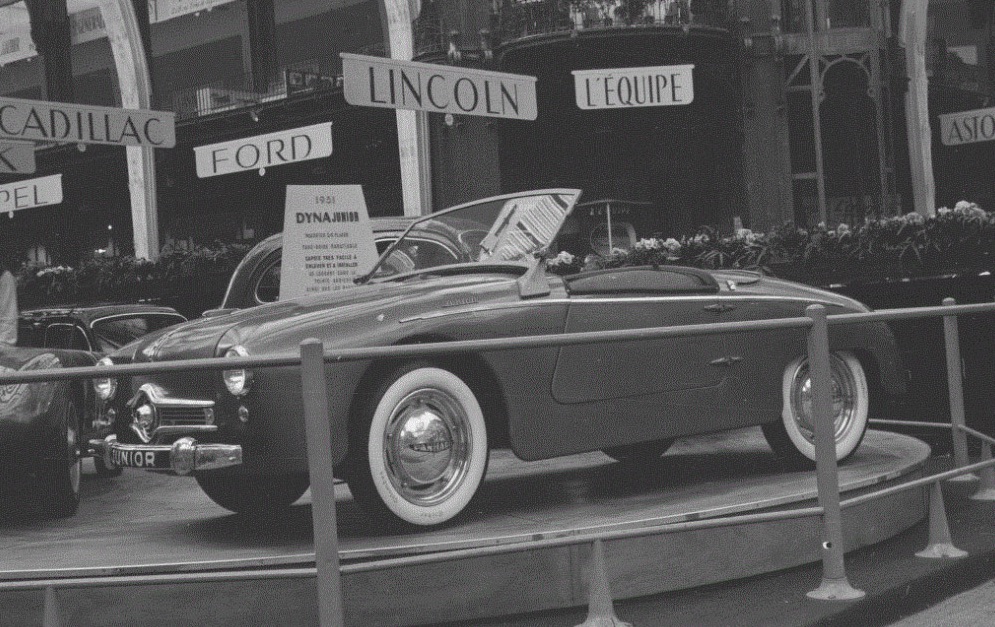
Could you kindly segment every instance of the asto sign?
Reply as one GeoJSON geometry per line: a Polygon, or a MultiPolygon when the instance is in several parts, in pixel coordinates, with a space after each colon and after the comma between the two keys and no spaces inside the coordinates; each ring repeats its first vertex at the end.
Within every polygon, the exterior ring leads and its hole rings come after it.
{"type": "Polygon", "coordinates": [[[344,100],[353,105],[527,120],[535,120],[537,116],[536,77],[489,71],[342,53],[343,63],[344,100]]]}
{"type": "Polygon", "coordinates": [[[694,100],[693,73],[694,64],[681,65],[587,70],[573,70],[577,106],[582,109],[600,109],[687,105],[694,100]]]}
{"type": "Polygon", "coordinates": [[[964,144],[995,140],[995,108],[980,109],[940,115],[941,131],[941,140],[944,145],[953,146],[964,144]]]}
{"type": "Polygon", "coordinates": [[[209,145],[195,147],[196,169],[199,178],[204,178],[243,171],[258,170],[263,175],[265,168],[327,157],[332,154],[332,123],[324,123],[315,125],[209,145]]]}

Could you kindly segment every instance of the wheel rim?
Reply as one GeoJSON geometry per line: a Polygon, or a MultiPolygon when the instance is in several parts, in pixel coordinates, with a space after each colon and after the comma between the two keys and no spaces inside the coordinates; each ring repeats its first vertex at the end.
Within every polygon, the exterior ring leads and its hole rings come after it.
{"type": "Polygon", "coordinates": [[[79,443],[78,419],[75,406],[70,405],[68,410],[66,436],[67,452],[70,458],[69,475],[70,484],[73,494],[78,493],[80,488],[82,459],[81,459],[79,443]]]}
{"type": "Polygon", "coordinates": [[[470,464],[471,427],[465,409],[455,397],[440,389],[426,388],[412,392],[398,403],[386,424],[383,450],[387,474],[395,491],[408,502],[421,506],[431,506],[446,500],[459,488],[467,474],[470,464]]]}
{"type": "MultiPolygon", "coordinates": [[[[855,423],[857,406],[856,381],[852,372],[838,356],[831,355],[831,370],[832,388],[831,393],[834,421],[834,436],[837,443],[848,433],[855,423]]],[[[814,442],[814,421],[812,417],[812,407],[813,403],[808,359],[798,365],[792,379],[791,396],[792,416],[799,431],[808,441],[814,442]]]]}

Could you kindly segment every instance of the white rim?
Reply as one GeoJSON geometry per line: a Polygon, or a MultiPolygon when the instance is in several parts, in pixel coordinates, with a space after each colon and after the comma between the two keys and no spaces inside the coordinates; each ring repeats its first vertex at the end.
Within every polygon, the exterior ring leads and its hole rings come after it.
{"type": "Polygon", "coordinates": [[[436,368],[421,368],[404,374],[390,386],[379,402],[371,422],[368,447],[371,475],[381,499],[390,511],[406,522],[417,525],[436,525],[452,518],[465,508],[481,483],[487,460],[487,435],[482,411],[471,389],[453,373],[436,368]]]}
{"type": "MultiPolygon", "coordinates": [[[[848,351],[831,354],[831,369],[833,388],[834,427],[837,460],[843,459],[855,450],[861,440],[867,424],[869,397],[866,375],[858,359],[848,351]]],[[[798,451],[811,460],[815,461],[814,428],[811,418],[811,381],[808,371],[808,361],[806,357],[800,357],[789,364],[785,370],[782,382],[782,394],[783,400],[782,421],[789,437],[798,451]]]]}

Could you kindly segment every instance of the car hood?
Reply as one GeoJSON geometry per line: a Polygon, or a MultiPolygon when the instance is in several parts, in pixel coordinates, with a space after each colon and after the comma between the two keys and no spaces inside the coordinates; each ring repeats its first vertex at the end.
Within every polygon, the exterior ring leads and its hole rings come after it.
{"type": "MultiPolygon", "coordinates": [[[[232,345],[252,343],[252,354],[266,354],[296,350],[298,341],[311,334],[307,331],[350,322],[372,327],[379,321],[398,318],[398,312],[415,314],[439,306],[439,301],[467,298],[481,290],[487,292],[487,285],[503,287],[515,280],[507,274],[474,275],[465,277],[425,278],[413,277],[403,282],[385,282],[357,286],[330,294],[271,303],[236,311],[231,314],[199,319],[172,327],[161,333],[148,336],[120,351],[121,362],[115,359],[115,363],[186,359],[220,356],[232,345]]],[[[351,337],[350,328],[343,325],[340,337],[351,337]]]]}

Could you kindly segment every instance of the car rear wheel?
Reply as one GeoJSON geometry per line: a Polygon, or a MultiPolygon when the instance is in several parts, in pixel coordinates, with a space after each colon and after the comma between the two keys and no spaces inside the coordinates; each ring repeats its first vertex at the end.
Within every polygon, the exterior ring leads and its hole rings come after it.
{"type": "Polygon", "coordinates": [[[660,440],[629,445],[611,447],[601,450],[607,455],[618,462],[627,463],[636,463],[651,462],[662,456],[673,444],[675,439],[670,438],[660,440]]]}
{"type": "MultiPolygon", "coordinates": [[[[816,457],[814,440],[815,424],[812,417],[812,397],[808,358],[803,356],[792,361],[785,369],[782,382],[783,407],[781,420],[763,425],[763,434],[774,451],[789,467],[812,468],[816,457]]],[[[843,461],[857,449],[865,434],[868,420],[869,394],[866,375],[858,359],[848,351],[831,354],[832,396],[837,461],[843,461]]]]}
{"type": "Polygon", "coordinates": [[[75,515],[80,501],[80,491],[82,468],[80,421],[80,411],[74,401],[68,401],[63,406],[51,447],[39,471],[40,486],[39,495],[43,511],[49,516],[56,518],[65,518],[75,515]]]}
{"type": "Polygon", "coordinates": [[[486,427],[482,410],[471,388],[454,373],[439,368],[413,364],[396,371],[378,390],[372,405],[351,432],[348,484],[354,497],[368,513],[386,522],[420,526],[438,525],[456,517],[465,509],[478,490],[486,470],[489,455],[486,427]]]}
{"type": "Polygon", "coordinates": [[[275,475],[220,474],[213,472],[203,472],[196,475],[197,484],[218,505],[236,513],[268,514],[285,510],[302,496],[309,486],[309,476],[305,473],[294,473],[275,475]]]}

